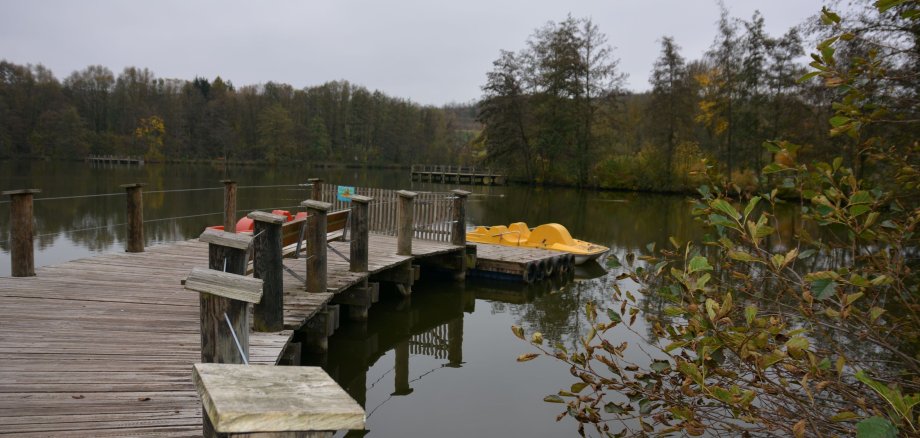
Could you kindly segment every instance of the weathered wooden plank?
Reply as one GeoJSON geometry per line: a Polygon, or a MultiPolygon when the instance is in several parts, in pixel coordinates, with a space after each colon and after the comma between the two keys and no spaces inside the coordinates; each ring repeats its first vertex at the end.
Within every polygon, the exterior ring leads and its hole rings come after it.
{"type": "Polygon", "coordinates": [[[268,367],[238,366],[223,364],[195,364],[193,378],[204,407],[217,432],[226,433],[305,431],[321,431],[355,429],[364,429],[365,411],[319,367],[268,367]]]}

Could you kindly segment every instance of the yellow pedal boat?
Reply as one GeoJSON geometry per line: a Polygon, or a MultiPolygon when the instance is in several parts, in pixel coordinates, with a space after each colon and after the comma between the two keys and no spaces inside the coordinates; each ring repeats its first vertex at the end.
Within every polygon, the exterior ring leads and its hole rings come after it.
{"type": "Polygon", "coordinates": [[[467,232],[466,237],[467,241],[477,243],[517,246],[560,251],[571,253],[575,256],[575,264],[579,265],[591,260],[595,260],[608,252],[609,248],[599,245],[579,240],[573,238],[565,227],[556,223],[544,224],[531,229],[524,222],[515,222],[506,227],[502,225],[489,227],[481,226],[467,232]]]}

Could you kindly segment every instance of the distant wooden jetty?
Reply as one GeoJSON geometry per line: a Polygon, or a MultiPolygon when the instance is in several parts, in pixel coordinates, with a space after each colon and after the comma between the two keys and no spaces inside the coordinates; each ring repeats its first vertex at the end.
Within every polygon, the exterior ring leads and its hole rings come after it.
{"type": "Polygon", "coordinates": [[[85,158],[85,161],[94,164],[119,164],[140,165],[144,165],[145,161],[144,157],[138,156],[125,156],[103,155],[90,155],[85,158]]]}
{"type": "Polygon", "coordinates": [[[506,182],[506,176],[495,172],[491,169],[466,166],[436,165],[411,165],[411,177],[412,181],[451,184],[484,185],[504,185],[506,182]]]}
{"type": "MultiPolygon", "coordinates": [[[[344,320],[363,321],[379,298],[381,283],[388,283],[407,296],[423,268],[451,273],[455,280],[462,280],[468,272],[487,272],[527,281],[570,272],[569,259],[555,252],[502,247],[501,252],[465,243],[465,207],[468,191],[423,193],[331,185],[313,179],[311,199],[302,204],[310,216],[296,221],[259,211],[249,214],[256,224],[253,236],[208,229],[199,238],[144,248],[141,184],[126,184],[128,217],[126,252],[102,255],[35,269],[32,257],[32,203],[36,188],[2,193],[12,197],[12,247],[13,276],[0,280],[0,431],[37,436],[132,436],[151,433],[175,436],[209,436],[215,432],[278,433],[298,431],[329,437],[333,430],[363,428],[363,411],[331,380],[311,396],[323,403],[284,404],[284,412],[263,408],[274,399],[271,392],[227,392],[220,385],[279,389],[278,397],[298,398],[288,385],[252,384],[252,379],[303,379],[327,382],[328,378],[321,369],[285,372],[237,372],[234,367],[196,368],[193,380],[192,365],[201,362],[277,364],[283,360],[297,364],[303,352],[324,352],[328,347],[328,338],[344,320]],[[222,397],[284,419],[284,431],[260,428],[273,421],[241,423],[212,401],[222,397]]],[[[225,225],[235,224],[236,182],[224,181],[225,225]]]]}

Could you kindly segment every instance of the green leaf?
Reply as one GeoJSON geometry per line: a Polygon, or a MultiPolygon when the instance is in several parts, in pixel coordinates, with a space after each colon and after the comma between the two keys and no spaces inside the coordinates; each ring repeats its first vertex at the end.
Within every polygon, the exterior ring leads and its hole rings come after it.
{"type": "Polygon", "coordinates": [[[697,366],[691,362],[680,362],[678,365],[678,370],[683,374],[691,378],[696,384],[703,386],[704,382],[704,377],[697,366]]]}
{"type": "Polygon", "coordinates": [[[886,310],[879,307],[872,307],[870,310],[870,321],[875,322],[884,312],[885,314],[886,310]]]}
{"type": "Polygon", "coordinates": [[[622,319],[620,315],[612,309],[607,309],[606,313],[611,322],[617,323],[622,322],[622,319]]]}
{"type": "Polygon", "coordinates": [[[626,410],[624,409],[619,405],[613,402],[609,402],[604,405],[604,410],[606,413],[615,414],[621,414],[626,412],[626,410]]]}
{"type": "Polygon", "coordinates": [[[867,191],[858,191],[850,196],[849,201],[850,205],[861,204],[871,204],[873,201],[872,195],[867,191]]]}
{"type": "Polygon", "coordinates": [[[584,388],[588,386],[588,384],[584,382],[578,382],[571,385],[570,389],[572,393],[577,394],[581,392],[584,388]]]}
{"type": "Polygon", "coordinates": [[[829,121],[832,126],[835,127],[839,127],[853,120],[848,117],[837,115],[838,116],[831,117],[829,121]]]}
{"type": "Polygon", "coordinates": [[[860,204],[861,205],[852,205],[849,209],[849,214],[853,217],[857,217],[870,211],[872,209],[868,205],[864,205],[860,204]]]}
{"type": "Polygon", "coordinates": [[[800,354],[806,350],[807,350],[810,344],[807,338],[799,336],[795,336],[788,340],[785,344],[789,355],[795,357],[799,357],[800,354]]]}
{"type": "Polygon", "coordinates": [[[859,370],[855,375],[856,379],[865,384],[874,390],[880,395],[894,408],[897,413],[909,423],[912,424],[913,416],[912,410],[914,406],[920,402],[920,393],[903,396],[899,387],[892,388],[872,379],[865,374],[864,370],[859,370]]]}
{"type": "Polygon", "coordinates": [[[755,257],[745,251],[741,251],[729,250],[728,255],[731,259],[740,261],[745,262],[749,262],[758,261],[755,257]]]}
{"type": "Polygon", "coordinates": [[[559,395],[553,394],[545,397],[544,397],[543,401],[545,402],[552,403],[564,403],[564,401],[559,395]]]}
{"type": "Polygon", "coordinates": [[[824,300],[834,295],[837,286],[836,282],[830,279],[817,279],[810,282],[812,294],[819,300],[824,300]]]}
{"type": "Polygon", "coordinates": [[[835,422],[841,422],[851,420],[859,417],[860,416],[850,411],[841,411],[836,414],[830,418],[830,421],[835,422]]]}
{"type": "Polygon", "coordinates": [[[762,198],[760,196],[756,196],[752,198],[751,198],[744,210],[744,218],[747,218],[762,198]]]}
{"type": "Polygon", "coordinates": [[[876,416],[874,416],[861,421],[857,424],[856,438],[896,438],[898,435],[898,430],[888,419],[876,416]]]}
{"type": "Polygon", "coordinates": [[[617,257],[612,255],[608,257],[606,263],[609,268],[619,268],[622,266],[617,257]]]}
{"type": "Polygon", "coordinates": [[[723,199],[715,199],[709,204],[713,208],[719,210],[728,215],[728,217],[738,220],[742,217],[733,206],[728,202],[723,199]]]}
{"type": "Polygon", "coordinates": [[[762,368],[766,369],[779,362],[786,358],[786,355],[780,351],[776,350],[778,351],[773,351],[762,356],[761,359],[762,363],[761,364],[762,368]]]}
{"type": "Polygon", "coordinates": [[[709,263],[707,258],[703,256],[695,256],[690,260],[688,268],[688,274],[693,273],[699,271],[706,271],[714,269],[709,263]]]}
{"type": "Polygon", "coordinates": [[[758,309],[755,305],[747,305],[744,311],[747,324],[750,325],[754,320],[756,316],[758,309]]]}
{"type": "Polygon", "coordinates": [[[731,228],[738,229],[738,224],[730,220],[726,217],[722,215],[713,213],[714,214],[710,214],[708,218],[710,223],[714,225],[727,227],[731,228]]]}
{"type": "Polygon", "coordinates": [[[639,401],[639,413],[645,415],[650,413],[655,406],[655,404],[649,399],[644,398],[639,401]]]}
{"type": "Polygon", "coordinates": [[[816,76],[822,72],[818,71],[813,71],[804,75],[797,80],[798,83],[802,83],[816,76]]]}
{"type": "Polygon", "coordinates": [[[669,361],[657,361],[657,360],[652,362],[650,366],[651,369],[657,372],[664,372],[670,369],[671,365],[669,361]]]}

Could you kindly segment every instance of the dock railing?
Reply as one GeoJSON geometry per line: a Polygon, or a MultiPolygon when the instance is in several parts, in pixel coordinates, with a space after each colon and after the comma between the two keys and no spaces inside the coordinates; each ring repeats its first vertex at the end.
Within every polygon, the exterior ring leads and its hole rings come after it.
{"type": "MultiPolygon", "coordinates": [[[[397,207],[399,200],[399,190],[362,187],[347,187],[317,181],[313,184],[320,184],[318,193],[321,201],[331,204],[331,212],[351,209],[350,195],[364,196],[372,198],[368,205],[369,213],[368,228],[372,233],[394,236],[398,234],[399,222],[397,207]]],[[[414,198],[413,217],[414,238],[445,242],[452,242],[452,226],[455,221],[453,203],[455,194],[451,192],[417,192],[414,198]]]]}

